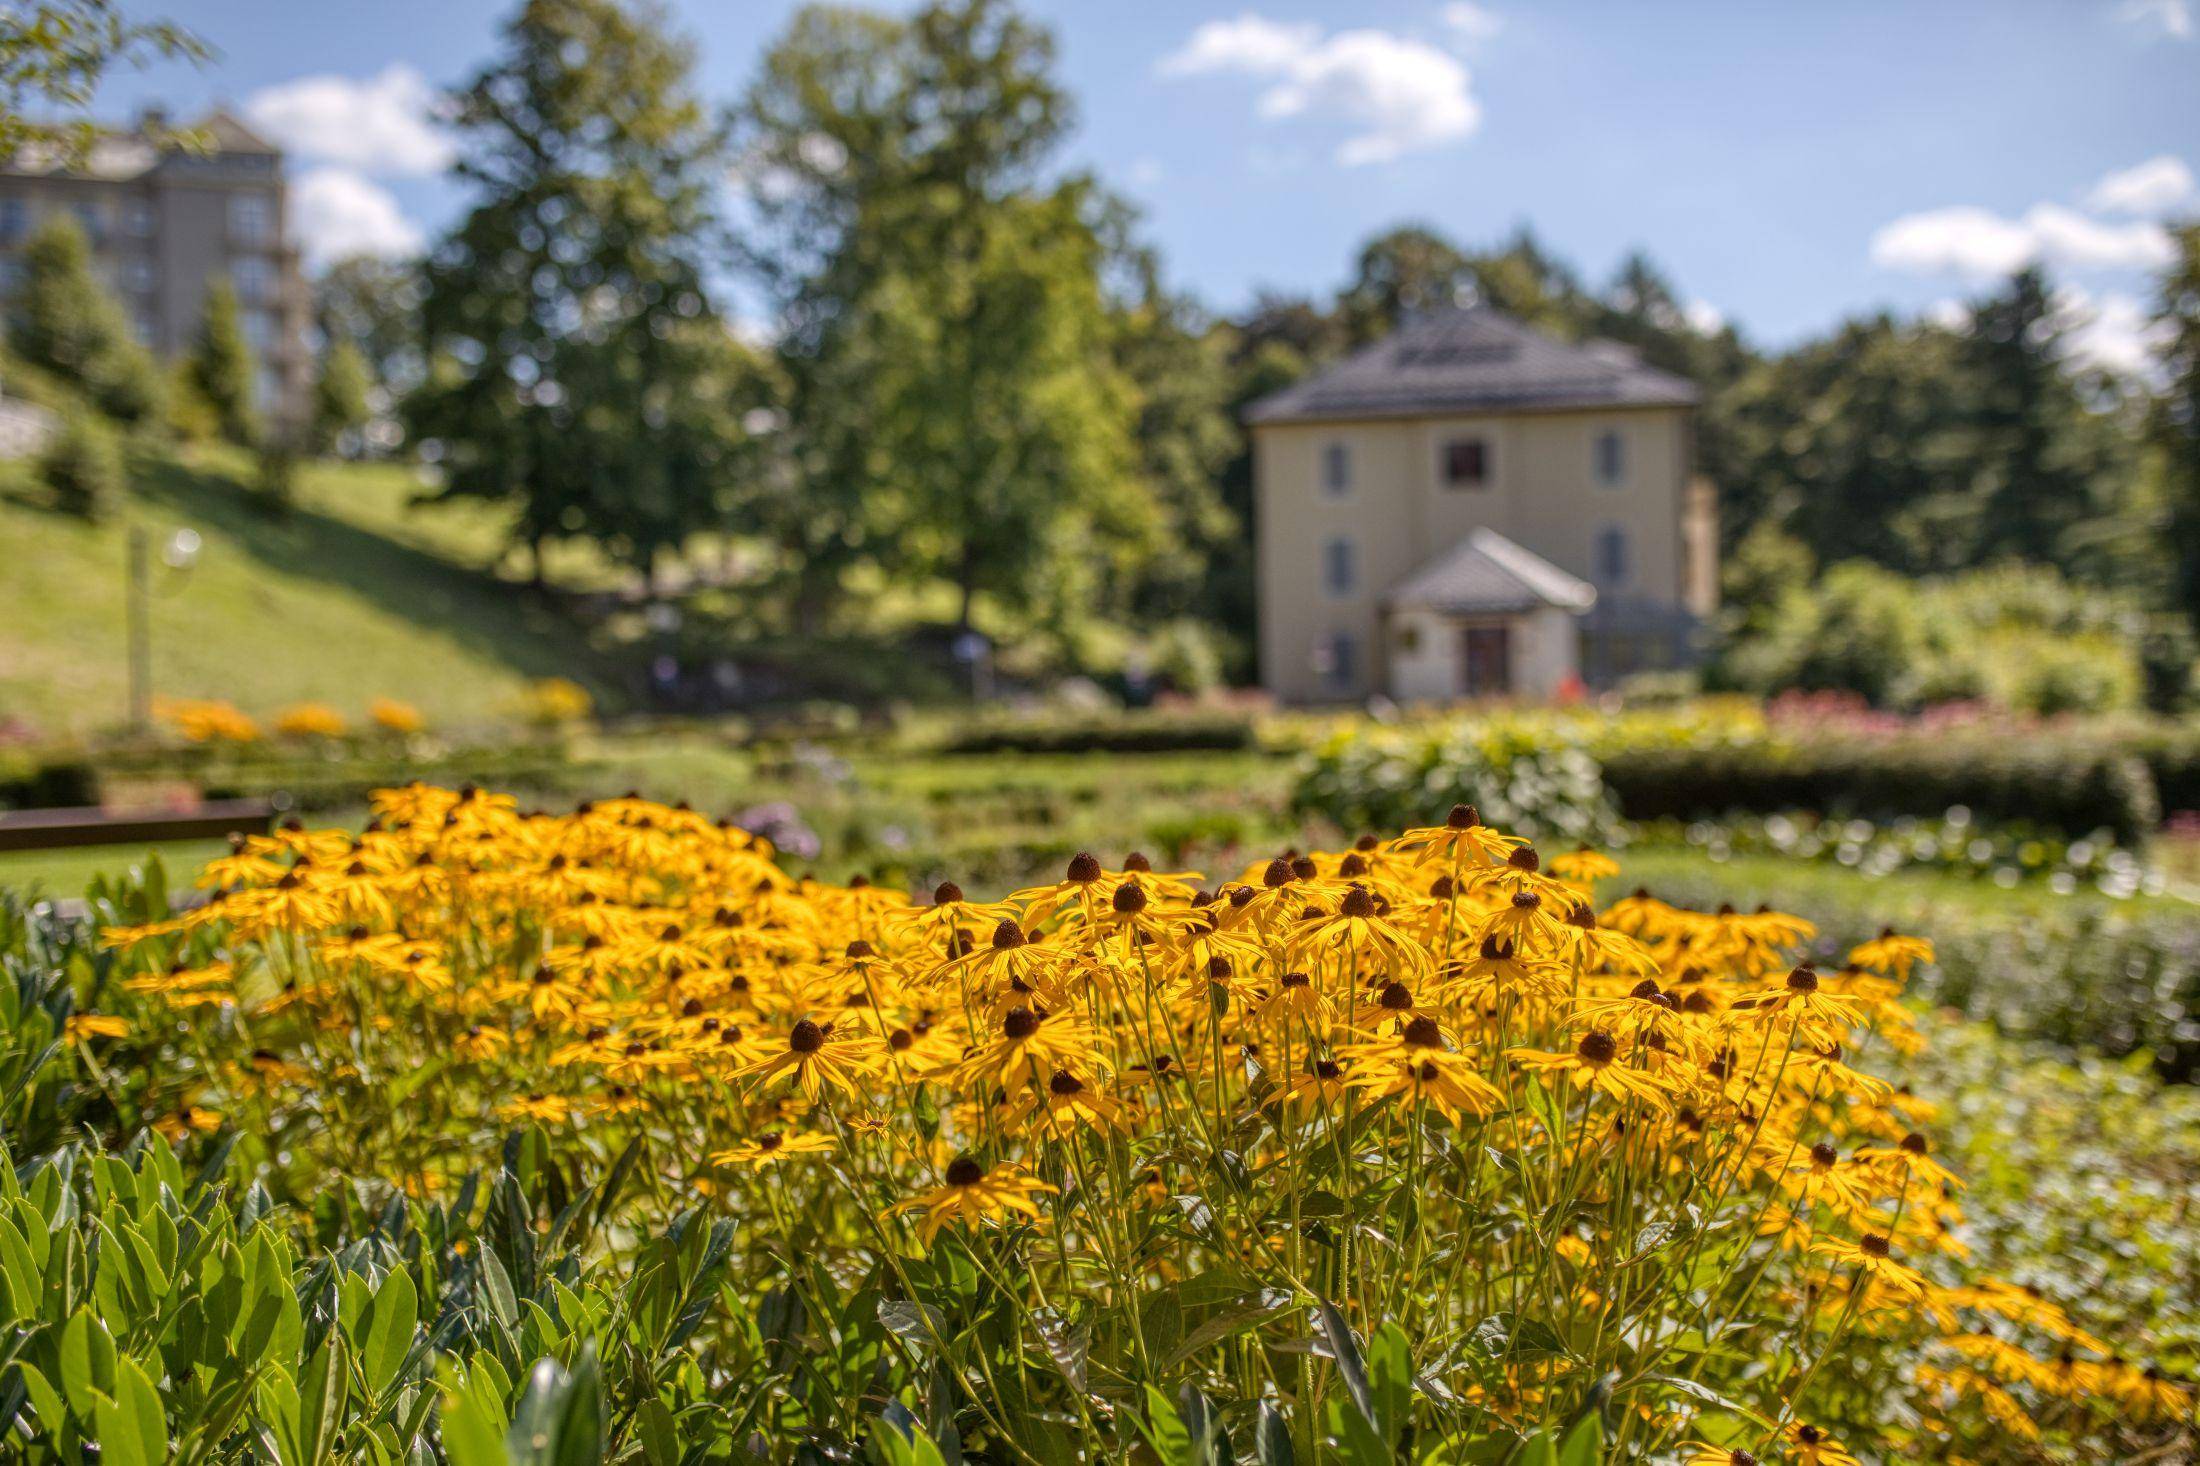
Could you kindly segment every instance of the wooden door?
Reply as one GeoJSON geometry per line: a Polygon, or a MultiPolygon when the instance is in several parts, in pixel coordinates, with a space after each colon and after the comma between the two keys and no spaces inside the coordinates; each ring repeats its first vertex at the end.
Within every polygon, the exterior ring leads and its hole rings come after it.
{"type": "Polygon", "coordinates": [[[1509,628],[1503,625],[1465,627],[1463,638],[1464,674],[1464,693],[1471,698],[1506,696],[1511,692],[1509,628]]]}

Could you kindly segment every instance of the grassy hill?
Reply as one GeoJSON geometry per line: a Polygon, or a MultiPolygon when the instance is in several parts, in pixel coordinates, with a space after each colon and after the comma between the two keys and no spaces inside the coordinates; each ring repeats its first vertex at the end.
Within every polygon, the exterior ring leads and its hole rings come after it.
{"type": "Polygon", "coordinates": [[[378,695],[409,700],[439,726],[463,726],[507,717],[522,687],[531,679],[562,674],[602,691],[605,664],[565,618],[490,571],[501,542],[499,521],[490,510],[408,507],[417,486],[406,469],[390,465],[324,463],[303,466],[295,512],[273,518],[251,500],[243,455],[210,452],[138,464],[127,504],[96,526],[51,511],[21,465],[0,465],[0,721],[21,719],[42,737],[89,733],[124,722],[127,698],[124,610],[125,538],[129,524],[143,525],[159,544],[179,525],[197,530],[204,544],[195,567],[180,577],[154,565],[152,682],[157,695],[226,698],[256,715],[305,699],[325,701],[357,718],[378,695]]]}

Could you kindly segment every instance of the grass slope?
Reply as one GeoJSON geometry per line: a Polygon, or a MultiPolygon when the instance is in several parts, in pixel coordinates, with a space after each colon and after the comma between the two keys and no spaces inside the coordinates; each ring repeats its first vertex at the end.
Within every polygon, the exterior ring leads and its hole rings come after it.
{"type": "Polygon", "coordinates": [[[79,735],[119,725],[126,713],[124,579],[126,526],[143,524],[160,543],[178,525],[198,530],[204,545],[195,569],[180,578],[154,566],[153,683],[157,695],[225,698],[258,715],[304,699],[326,701],[357,718],[377,695],[404,698],[442,727],[489,721],[507,712],[530,679],[560,674],[600,687],[601,666],[564,619],[482,568],[495,556],[499,533],[493,515],[460,509],[421,511],[403,507],[416,488],[405,470],[389,465],[313,464],[301,470],[298,508],[280,519],[260,511],[244,486],[245,462],[232,454],[138,464],[128,503],[105,523],[89,525],[46,509],[18,465],[0,488],[0,719],[21,718],[41,737],[79,735]]]}

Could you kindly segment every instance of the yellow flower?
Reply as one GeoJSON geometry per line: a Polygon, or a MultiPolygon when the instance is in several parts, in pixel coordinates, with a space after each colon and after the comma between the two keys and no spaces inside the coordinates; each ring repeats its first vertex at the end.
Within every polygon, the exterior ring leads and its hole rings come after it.
{"type": "Polygon", "coordinates": [[[1673,1082],[1650,1070],[1631,1067],[1617,1035],[1602,1029],[1591,1029],[1582,1035],[1573,1051],[1557,1052],[1523,1048],[1508,1049],[1507,1056],[1518,1066],[1541,1074],[1564,1073],[1588,1089],[1621,1102],[1634,1100],[1660,1111],[1670,1108],[1673,1082]]]}
{"type": "Polygon", "coordinates": [[[1054,1192],[1058,1189],[1009,1166],[991,1171],[968,1154],[956,1157],[944,1170],[945,1185],[921,1193],[889,1208],[889,1214],[913,1211],[920,1212],[920,1236],[927,1246],[950,1220],[968,1226],[1018,1215],[1039,1219],[1040,1209],[1032,1199],[1037,1194],[1054,1192]]]}
{"type": "Polygon", "coordinates": [[[309,702],[294,705],[284,709],[276,718],[277,732],[290,737],[340,738],[347,732],[347,725],[341,713],[325,703],[309,702]]]}
{"type": "Polygon", "coordinates": [[[97,1037],[117,1038],[127,1036],[130,1031],[128,1020],[112,1015],[88,1014],[70,1014],[64,1022],[64,1040],[71,1045],[79,1045],[89,1039],[97,1037]]]}
{"type": "Polygon", "coordinates": [[[1418,851],[1417,864],[1440,858],[1450,862],[1471,861],[1476,864],[1502,861],[1515,849],[1527,845],[1525,840],[1503,834],[1481,823],[1478,813],[1472,805],[1459,804],[1451,808],[1444,825],[1408,830],[1395,844],[1398,849],[1418,851]]]}
{"type": "Polygon", "coordinates": [[[1793,1451],[1796,1466],[1860,1466],[1859,1462],[1833,1438],[1818,1427],[1798,1421],[1789,1423],[1782,1434],[1793,1451]]]}
{"type": "Polygon", "coordinates": [[[369,705],[369,718],[379,729],[392,734],[407,735],[419,732],[425,727],[425,720],[417,708],[407,702],[387,697],[378,697],[369,705]]]}
{"type": "Polygon", "coordinates": [[[837,1148],[831,1136],[815,1132],[789,1134],[775,1131],[761,1134],[710,1156],[712,1163],[723,1166],[744,1166],[757,1169],[787,1161],[798,1156],[829,1154],[837,1148]]]}
{"type": "Polygon", "coordinates": [[[783,1050],[734,1071],[736,1077],[768,1084],[783,1075],[791,1075],[795,1089],[814,1104],[828,1085],[858,1099],[862,1094],[862,1081],[882,1066],[882,1059],[860,1041],[837,1036],[826,1027],[806,1017],[793,1024],[783,1050]]]}
{"type": "Polygon", "coordinates": [[[1857,1267],[1866,1278],[1884,1285],[1897,1294],[1915,1300],[1924,1298],[1925,1285],[1922,1276],[1914,1270],[1892,1259],[1889,1238],[1877,1233],[1865,1233],[1855,1244],[1838,1238],[1822,1238],[1812,1246],[1812,1251],[1832,1259],[1837,1265],[1857,1267]]]}

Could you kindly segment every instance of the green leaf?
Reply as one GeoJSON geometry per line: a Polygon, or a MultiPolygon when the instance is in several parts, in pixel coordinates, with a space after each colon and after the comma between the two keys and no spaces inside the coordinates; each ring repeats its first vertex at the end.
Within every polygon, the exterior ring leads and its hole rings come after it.
{"type": "Polygon", "coordinates": [[[348,1347],[342,1335],[332,1329],[307,1365],[301,1380],[296,1446],[300,1466],[317,1466],[329,1457],[331,1443],[344,1417],[348,1384],[348,1347]]]}
{"type": "Polygon", "coordinates": [[[509,1328],[518,1323],[519,1307],[509,1276],[493,1252],[484,1249],[478,1254],[484,1296],[489,1310],[498,1322],[509,1328]]]}
{"type": "Polygon", "coordinates": [[[1199,1466],[1191,1434],[1172,1402],[1152,1385],[1145,1386],[1146,1417],[1139,1427],[1164,1466],[1199,1466]]]}
{"type": "Polygon", "coordinates": [[[1409,1341],[1405,1331],[1393,1320],[1384,1323],[1371,1338],[1367,1355],[1377,1432],[1387,1442],[1397,1441],[1410,1416],[1414,1383],[1409,1341]]]}
{"type": "Polygon", "coordinates": [[[1557,1450],[1557,1466],[1601,1466],[1604,1456],[1604,1432],[1601,1416],[1592,1410],[1573,1426],[1557,1450]]]}
{"type": "Polygon", "coordinates": [[[417,1316],[417,1290],[407,1270],[396,1267],[385,1277],[367,1309],[360,1360],[370,1393],[379,1396],[391,1384],[411,1347],[417,1316]]]}
{"type": "Polygon", "coordinates": [[[440,1373],[443,1393],[441,1420],[442,1441],[450,1466],[510,1466],[503,1415],[494,1398],[491,1382],[478,1375],[462,1378],[455,1366],[446,1363],[440,1373]]]}
{"type": "Polygon", "coordinates": [[[167,1459],[168,1437],[160,1397],[152,1381],[133,1359],[119,1359],[116,1374],[118,1395],[114,1401],[98,1401],[93,1416],[102,1466],[163,1466],[167,1459]]]}
{"type": "Polygon", "coordinates": [[[63,1328],[59,1353],[60,1385],[72,1411],[81,1419],[92,1419],[95,1405],[103,1400],[112,1402],[115,1389],[116,1349],[107,1327],[86,1308],[79,1307],[63,1328]]]}
{"type": "Polygon", "coordinates": [[[1375,1423],[1374,1401],[1360,1351],[1348,1324],[1334,1304],[1325,1299],[1316,1299],[1316,1319],[1354,1404],[1370,1425],[1375,1423]]]}
{"type": "Polygon", "coordinates": [[[1263,1399],[1258,1407],[1254,1437],[1257,1466],[1295,1466],[1295,1454],[1287,1422],[1273,1401],[1263,1399]]]}
{"type": "Polygon", "coordinates": [[[1166,1375],[1203,1350],[1230,1336],[1256,1325],[1291,1306],[1294,1296],[1282,1289],[1266,1289],[1244,1297],[1211,1316],[1184,1336],[1158,1367],[1166,1375]]]}
{"type": "Polygon", "coordinates": [[[17,1365],[29,1400],[40,1422],[48,1433],[58,1438],[62,1433],[69,1419],[68,1410],[60,1394],[44,1374],[26,1362],[18,1361],[17,1365]]]}

